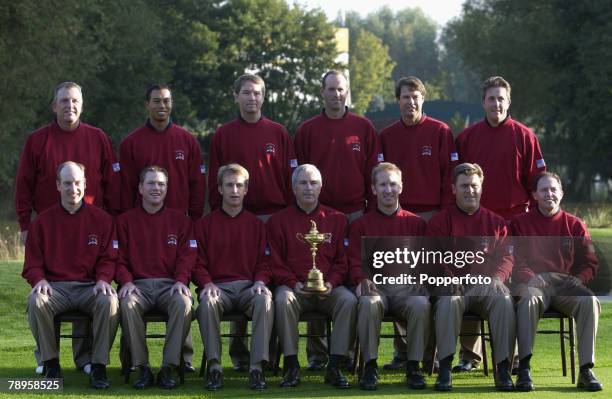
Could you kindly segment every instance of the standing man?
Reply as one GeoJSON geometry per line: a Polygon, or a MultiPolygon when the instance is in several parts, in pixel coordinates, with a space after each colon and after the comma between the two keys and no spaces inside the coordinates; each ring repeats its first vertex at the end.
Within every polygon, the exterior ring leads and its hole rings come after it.
{"type": "MultiPolygon", "coordinates": [[[[425,115],[423,109],[426,93],[425,87],[421,80],[413,76],[400,78],[395,84],[395,93],[401,116],[400,120],[381,131],[380,136],[382,150],[385,160],[398,166],[402,172],[403,186],[413,188],[402,191],[399,200],[402,208],[429,220],[434,213],[453,202],[451,189],[453,169],[458,162],[458,155],[456,151],[452,132],[446,124],[425,115]]],[[[406,353],[406,333],[400,323],[394,323],[395,338],[394,343],[394,358],[390,364],[384,366],[388,369],[405,368],[406,353]]]]}
{"type": "Polygon", "coordinates": [[[117,295],[110,284],[114,276],[117,256],[115,234],[112,217],[97,207],[85,204],[83,200],[86,188],[85,167],[81,164],[69,161],[58,166],[56,188],[60,193],[60,202],[39,215],[29,226],[30,232],[26,245],[25,263],[22,275],[32,287],[28,303],[28,314],[29,324],[40,351],[40,356],[44,364],[47,378],[62,378],[54,321],[55,316],[68,310],[78,310],[88,313],[93,321],[93,346],[90,385],[97,389],[105,389],[109,387],[105,366],[109,363],[109,352],[116,333],[119,317],[117,295]]]}
{"type": "MultiPolygon", "coordinates": [[[[128,135],[120,144],[121,180],[121,207],[123,211],[140,206],[141,200],[139,192],[139,175],[143,169],[151,165],[158,165],[166,170],[171,185],[167,187],[167,196],[164,202],[165,206],[179,210],[195,221],[203,215],[205,198],[205,167],[203,163],[199,144],[195,137],[186,130],[173,123],[170,118],[173,105],[172,93],[169,86],[156,84],[148,88],[144,104],[148,114],[148,118],[145,124],[128,135]]],[[[192,365],[193,348],[191,334],[188,334],[183,352],[185,370],[189,372],[195,371],[192,365]]]]}
{"type": "Polygon", "coordinates": [[[340,370],[341,362],[348,354],[349,344],[354,338],[357,299],[347,288],[341,285],[347,279],[347,262],[345,254],[344,239],[346,235],[347,221],[343,214],[319,203],[322,184],[321,174],[314,165],[304,164],[295,169],[292,176],[293,191],[297,202],[271,217],[267,224],[268,240],[271,255],[270,266],[277,287],[274,298],[275,304],[276,322],[284,354],[284,373],[280,387],[295,387],[299,384],[298,339],[298,321],[301,313],[311,310],[323,312],[332,317],[334,327],[331,333],[330,359],[326,371],[325,382],[340,388],[349,388],[349,382],[340,370]],[[316,223],[318,231],[329,234],[328,240],[320,245],[316,257],[316,266],[323,274],[326,292],[313,294],[304,290],[312,258],[309,245],[297,239],[297,234],[307,234],[312,226],[312,221],[316,223]]]}
{"type": "Polygon", "coordinates": [[[552,308],[576,319],[580,370],[578,387],[590,391],[598,391],[604,388],[592,372],[595,361],[595,346],[600,308],[599,301],[585,285],[596,275],[598,264],[586,225],[578,218],[560,209],[563,192],[560,177],[555,173],[545,172],[536,177],[533,194],[538,206],[531,212],[517,216],[511,221],[513,235],[530,237],[514,243],[517,263],[516,278],[521,286],[522,295],[517,306],[519,368],[516,386],[519,391],[530,391],[534,389],[530,373],[530,363],[539,319],[545,310],[552,308]]]}
{"type": "MultiPolygon", "coordinates": [[[[471,246],[468,250],[483,257],[483,262],[476,262],[466,267],[459,265],[441,265],[442,274],[447,277],[459,277],[471,275],[482,276],[491,278],[491,284],[455,284],[452,290],[438,297],[434,310],[435,316],[435,328],[440,365],[435,390],[446,391],[452,390],[451,366],[461,326],[463,314],[468,310],[487,318],[490,323],[494,358],[497,368],[495,383],[498,390],[509,391],[514,389],[510,369],[515,339],[515,317],[513,300],[505,284],[512,271],[512,259],[505,241],[508,234],[506,223],[501,217],[480,205],[480,199],[484,177],[482,169],[476,164],[463,163],[454,168],[452,189],[457,205],[448,207],[430,219],[427,230],[427,236],[440,237],[441,241],[446,237],[469,237],[464,240],[471,246]],[[479,238],[476,242],[472,242],[474,236],[479,238]]],[[[456,252],[466,250],[453,244],[444,249],[456,252]]]]}
{"type": "MultiPolygon", "coordinates": [[[[313,164],[319,169],[326,181],[321,193],[321,203],[346,214],[350,222],[361,216],[368,205],[372,210],[376,202],[370,190],[370,175],[374,166],[383,160],[377,134],[371,122],[365,118],[348,111],[346,101],[349,91],[348,81],[342,72],[330,69],[322,78],[320,93],[324,103],[324,108],[320,114],[302,123],[298,128],[294,140],[295,150],[299,164],[313,164]]],[[[309,340],[308,355],[312,370],[325,363],[324,355],[327,351],[325,339],[309,340]]],[[[309,332],[325,334],[325,325],[309,324],[309,332]]]]}
{"type": "Polygon", "coordinates": [[[143,315],[155,307],[168,315],[162,365],[157,376],[157,384],[164,389],[176,388],[176,381],[172,375],[172,367],[177,367],[180,363],[181,349],[191,326],[191,294],[188,285],[197,254],[197,244],[193,236],[191,221],[183,212],[165,207],[164,202],[169,181],[166,170],[158,166],[150,166],[143,169],[140,174],[139,192],[141,200],[141,206],[131,209],[118,217],[119,259],[115,279],[121,287],[119,291],[122,323],[134,366],[140,370],[139,379],[133,384],[134,388],[143,389],[153,384],[153,375],[149,364],[145,325],[143,315]]]}
{"type": "Polygon", "coordinates": [[[222,387],[220,320],[224,313],[234,309],[238,309],[252,319],[252,333],[249,372],[249,387],[255,390],[265,390],[266,386],[263,364],[269,360],[269,343],[274,320],[272,294],[266,286],[270,281],[270,273],[266,255],[266,236],[264,223],[251,213],[243,208],[243,201],[249,188],[249,172],[239,164],[229,164],[218,169],[217,187],[222,199],[221,207],[197,222],[195,229],[199,247],[199,255],[197,264],[193,274],[193,279],[199,290],[200,305],[197,311],[197,316],[205,348],[208,370],[206,388],[214,391],[222,387]]]}
{"type": "MultiPolygon", "coordinates": [[[[244,205],[245,209],[253,213],[264,222],[274,213],[283,209],[293,201],[291,186],[291,172],[297,165],[291,139],[284,126],[264,117],[261,110],[265,97],[265,83],[261,77],[251,74],[241,75],[235,82],[233,90],[235,102],[239,109],[239,117],[218,128],[211,141],[209,169],[209,201],[211,209],[217,209],[223,203],[219,192],[212,188],[217,186],[217,173],[222,164],[238,163],[249,171],[250,188],[246,194],[244,205]]],[[[247,339],[231,337],[229,351],[235,370],[247,371],[249,366],[249,352],[247,348],[247,339]]],[[[247,327],[246,323],[231,323],[231,333],[245,335],[247,327]]]]}
{"type": "MultiPolygon", "coordinates": [[[[83,197],[85,202],[105,209],[113,215],[119,211],[119,196],[120,184],[119,165],[116,161],[111,142],[105,132],[98,128],[83,123],[80,118],[83,108],[82,88],[75,82],[63,82],[55,88],[52,104],[55,120],[49,124],[33,132],[28,138],[21,154],[15,184],[15,207],[21,232],[22,243],[26,243],[31,219],[59,202],[59,194],[56,194],[56,172],[59,165],[67,161],[72,160],[84,165],[87,182],[87,187],[83,197]]],[[[91,340],[73,339],[73,347],[74,361],[78,368],[88,370],[91,362],[91,340]]],[[[88,325],[75,322],[74,329],[76,335],[89,335],[88,325]]],[[[38,351],[34,351],[38,361],[38,351]]]]}
{"type": "Polygon", "coordinates": [[[370,288],[374,283],[362,275],[362,267],[372,270],[372,265],[362,265],[362,251],[361,238],[365,236],[387,237],[392,236],[410,236],[423,237],[426,232],[427,223],[421,218],[412,213],[401,208],[399,201],[402,191],[402,172],[395,164],[384,162],[375,167],[372,172],[372,190],[377,199],[377,209],[369,212],[350,224],[349,247],[348,253],[350,281],[356,288],[356,294],[359,299],[357,332],[365,363],[365,367],[359,382],[361,389],[372,390],[377,388],[378,380],[377,358],[382,318],[387,311],[405,320],[404,330],[408,326],[407,334],[410,338],[406,366],[406,382],[409,387],[415,389],[423,389],[426,385],[424,377],[419,371],[419,363],[423,358],[426,343],[429,335],[430,313],[429,297],[410,292],[413,287],[402,285],[390,285],[377,287],[372,294],[370,288]]]}
{"type": "Polygon", "coordinates": [[[202,161],[201,150],[198,142],[192,134],[172,122],[170,117],[172,112],[173,102],[171,89],[166,85],[153,85],[147,90],[145,98],[145,107],[148,113],[148,118],[145,124],[125,137],[120,145],[121,179],[121,207],[123,211],[140,206],[141,202],[139,191],[139,174],[146,167],[153,165],[158,165],[167,170],[169,181],[173,183],[168,188],[165,204],[167,207],[176,209],[187,215],[194,221],[201,217],[204,209],[205,185],[205,167],[202,161]]]}
{"type": "MultiPolygon", "coordinates": [[[[482,104],[486,116],[483,120],[465,129],[456,139],[460,162],[478,163],[487,177],[482,191],[482,205],[509,221],[513,216],[526,212],[532,199],[531,192],[535,177],[546,169],[545,163],[537,137],[529,128],[510,117],[509,110],[511,103],[511,85],[501,76],[492,76],[484,81],[482,87],[482,104]]],[[[469,370],[480,361],[479,346],[479,339],[475,337],[467,337],[462,340],[462,358],[456,369],[458,371],[469,370]]],[[[465,330],[473,333],[479,330],[478,324],[472,322],[465,324],[465,330]]]]}

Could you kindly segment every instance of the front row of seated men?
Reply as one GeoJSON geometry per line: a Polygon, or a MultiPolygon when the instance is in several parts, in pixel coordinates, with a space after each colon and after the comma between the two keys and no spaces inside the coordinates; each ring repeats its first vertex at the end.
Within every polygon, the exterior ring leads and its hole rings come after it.
{"type": "MultiPolygon", "coordinates": [[[[240,310],[253,319],[249,381],[252,390],[266,389],[264,371],[274,319],[284,355],[283,388],[299,385],[298,320],[302,312],[314,310],[330,315],[333,322],[329,362],[324,381],[342,389],[350,386],[340,367],[357,334],[366,364],[358,382],[362,389],[376,389],[378,384],[377,358],[382,316],[387,313],[406,319],[409,345],[405,380],[410,388],[421,389],[427,385],[419,369],[430,334],[432,315],[440,365],[435,390],[452,390],[451,368],[463,312],[470,311],[490,320],[497,389],[515,390],[509,371],[516,334],[521,362],[515,389],[534,390],[529,369],[539,317],[550,306],[573,316],[577,321],[580,373],[578,386],[588,390],[602,390],[602,386],[592,373],[599,304],[584,286],[595,274],[597,262],[583,222],[558,207],[563,195],[559,176],[546,172],[537,179],[533,195],[538,207],[512,221],[512,231],[517,236],[542,236],[583,237],[584,247],[572,251],[556,251],[557,258],[521,257],[515,252],[514,272],[510,247],[504,243],[509,231],[503,219],[479,205],[484,175],[477,164],[461,164],[455,168],[452,188],[457,202],[433,217],[429,223],[400,208],[398,200],[402,189],[401,171],[393,164],[383,162],[372,170],[372,190],[377,199],[377,207],[348,226],[345,215],[318,203],[323,180],[317,168],[308,164],[297,167],[291,177],[296,203],[271,217],[266,225],[241,206],[248,187],[248,172],[236,163],[220,168],[217,187],[222,197],[222,206],[197,222],[194,229],[184,215],[163,206],[168,182],[166,170],[153,166],[143,169],[139,179],[143,205],[118,217],[116,230],[111,216],[83,202],[85,182],[83,165],[68,161],[58,167],[57,182],[61,203],[40,214],[31,225],[23,276],[33,287],[28,302],[29,325],[41,351],[47,379],[61,377],[53,317],[72,308],[93,316],[93,362],[90,382],[93,388],[107,388],[106,366],[120,316],[134,365],[140,373],[133,387],[142,389],[155,383],[145,342],[144,313],[154,308],[168,313],[166,341],[157,383],[164,389],[177,386],[171,372],[180,364],[180,347],[190,328],[192,299],[188,286],[190,280],[196,284],[200,304],[196,313],[204,343],[207,366],[206,389],[217,390],[223,386],[219,321],[225,311],[240,310]],[[361,236],[405,236],[425,237],[484,237],[478,244],[491,258],[486,269],[470,271],[493,278],[490,285],[455,285],[429,299],[428,289],[417,286],[376,286],[361,263],[361,236]],[[312,220],[327,236],[317,252],[316,265],[324,274],[326,291],[314,294],[304,289],[312,258],[309,247],[297,237],[309,231],[312,220]],[[513,271],[523,291],[515,314],[514,303],[506,284],[513,271]],[[583,296],[554,296],[558,285],[569,285],[583,296]],[[121,286],[118,295],[110,285],[114,278],[121,286]],[[274,297],[268,287],[274,281],[274,297]]],[[[439,265],[440,276],[463,276],[466,270],[439,265]]]]}

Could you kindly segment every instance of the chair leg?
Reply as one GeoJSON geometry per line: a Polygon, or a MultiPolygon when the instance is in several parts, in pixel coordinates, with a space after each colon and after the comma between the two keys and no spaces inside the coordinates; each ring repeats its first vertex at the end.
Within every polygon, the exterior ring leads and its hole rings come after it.
{"type": "Polygon", "coordinates": [[[352,370],[353,374],[358,376],[361,372],[361,364],[363,360],[361,354],[359,339],[357,337],[355,341],[354,352],[354,357],[352,366],[352,370]]]}
{"type": "Polygon", "coordinates": [[[206,366],[206,355],[205,348],[203,348],[203,352],[200,369],[199,373],[199,377],[203,377],[205,372],[206,366]]]}
{"type": "Polygon", "coordinates": [[[569,332],[570,354],[570,360],[571,374],[572,384],[576,384],[576,376],[575,353],[575,345],[574,324],[574,320],[572,316],[568,317],[569,323],[569,332]]]}
{"type": "MultiPolygon", "coordinates": [[[[481,347],[482,355],[483,371],[485,376],[488,376],[488,363],[486,347],[486,336],[487,336],[485,332],[485,323],[483,319],[481,319],[480,322],[480,329],[481,347]]],[[[491,339],[491,335],[489,332],[489,339],[491,339]]]]}
{"type": "Polygon", "coordinates": [[[123,328],[122,329],[120,339],[119,355],[121,366],[121,373],[124,378],[124,383],[129,383],[131,370],[131,354],[123,328]]]}
{"type": "Polygon", "coordinates": [[[428,371],[428,375],[431,376],[432,376],[435,370],[435,364],[437,353],[437,346],[434,340],[432,351],[432,354],[431,359],[432,359],[430,368],[428,371]]]}
{"type": "Polygon", "coordinates": [[[274,376],[278,376],[280,369],[281,351],[282,353],[281,347],[280,338],[277,333],[275,329],[274,328],[273,334],[274,336],[273,343],[276,347],[275,353],[276,357],[274,368],[274,376]]]}
{"type": "Polygon", "coordinates": [[[561,357],[563,376],[567,376],[566,352],[565,347],[565,320],[562,316],[559,320],[559,324],[560,346],[561,357]]]}
{"type": "Polygon", "coordinates": [[[332,324],[331,322],[328,318],[327,325],[327,333],[326,331],[327,344],[328,358],[330,358],[331,352],[331,342],[332,324]]]}

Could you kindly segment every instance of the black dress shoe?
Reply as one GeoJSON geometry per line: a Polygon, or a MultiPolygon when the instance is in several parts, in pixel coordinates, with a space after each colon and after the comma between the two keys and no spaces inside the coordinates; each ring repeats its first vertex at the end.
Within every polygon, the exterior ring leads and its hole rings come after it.
{"type": "Polygon", "coordinates": [[[469,360],[460,359],[458,364],[452,368],[452,373],[457,373],[468,372],[479,368],[479,363],[475,361],[469,360]]]}
{"type": "Polygon", "coordinates": [[[185,373],[194,373],[196,372],[196,368],[189,362],[184,362],[183,367],[184,374],[185,373]]]}
{"type": "Polygon", "coordinates": [[[435,383],[434,389],[438,391],[448,391],[452,390],[452,382],[451,369],[446,367],[440,367],[437,379],[435,383]]]}
{"type": "Polygon", "coordinates": [[[157,375],[157,385],[164,389],[171,389],[176,388],[177,384],[176,380],[172,376],[172,369],[168,366],[162,366],[159,371],[157,375]]]}
{"type": "Polygon", "coordinates": [[[212,391],[216,391],[222,388],[223,379],[223,375],[221,371],[216,369],[214,369],[208,372],[206,383],[205,386],[207,390],[212,391]]]}
{"type": "Polygon", "coordinates": [[[249,384],[250,388],[254,390],[259,391],[266,390],[267,386],[263,372],[259,370],[252,370],[249,374],[249,384]]]}
{"type": "Polygon", "coordinates": [[[584,389],[588,391],[599,391],[603,389],[603,386],[597,379],[590,368],[580,369],[579,375],[579,379],[577,385],[578,388],[584,389]]]}
{"type": "Polygon", "coordinates": [[[406,360],[402,358],[395,356],[394,356],[391,362],[383,365],[383,369],[386,370],[401,370],[406,368],[406,360]]]}
{"type": "Polygon", "coordinates": [[[327,363],[326,361],[316,360],[312,360],[314,361],[310,361],[307,367],[307,370],[310,371],[320,371],[324,369],[326,367],[327,363]]]}
{"type": "Polygon", "coordinates": [[[154,385],[154,376],[149,366],[139,366],[139,378],[133,383],[133,388],[138,389],[144,389],[154,385]]]}
{"type": "Polygon", "coordinates": [[[44,375],[45,379],[51,379],[62,378],[62,374],[61,369],[58,358],[54,358],[44,362],[43,371],[44,369],[44,375]]]}
{"type": "Polygon", "coordinates": [[[511,371],[507,361],[503,361],[497,364],[497,374],[495,379],[495,383],[496,387],[499,391],[514,391],[514,385],[511,376],[511,371]]]}
{"type": "Polygon", "coordinates": [[[519,368],[515,388],[516,390],[526,392],[534,390],[534,387],[529,368],[519,368]]]}
{"type": "Polygon", "coordinates": [[[287,368],[284,372],[283,377],[280,383],[280,387],[284,388],[289,387],[295,387],[299,384],[300,380],[299,371],[299,366],[292,366],[287,368]]]}
{"type": "Polygon", "coordinates": [[[412,389],[423,389],[427,386],[425,380],[419,369],[417,361],[408,361],[406,369],[406,385],[412,389]]]}
{"type": "Polygon", "coordinates": [[[344,389],[351,388],[347,378],[342,374],[341,370],[337,367],[330,367],[328,364],[324,381],[327,383],[332,385],[337,388],[344,389]]]}
{"type": "Polygon", "coordinates": [[[359,388],[366,390],[376,390],[378,387],[378,378],[379,380],[378,368],[375,366],[370,367],[366,366],[360,379],[359,380],[359,388]]]}
{"type": "Polygon", "coordinates": [[[234,365],[233,366],[233,370],[237,372],[244,373],[249,371],[249,364],[244,362],[240,362],[234,365]]]}
{"type": "Polygon", "coordinates": [[[91,372],[89,377],[90,379],[90,384],[92,388],[97,389],[106,389],[110,386],[109,382],[107,378],[106,370],[106,366],[102,364],[92,364],[91,368],[91,372]]]}

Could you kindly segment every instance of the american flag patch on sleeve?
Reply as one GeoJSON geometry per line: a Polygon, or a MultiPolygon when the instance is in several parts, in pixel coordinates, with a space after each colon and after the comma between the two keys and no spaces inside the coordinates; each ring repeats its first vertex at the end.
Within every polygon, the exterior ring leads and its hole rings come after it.
{"type": "Polygon", "coordinates": [[[298,165],[297,159],[291,159],[289,162],[291,168],[296,168],[298,165]]]}
{"type": "Polygon", "coordinates": [[[268,245],[266,245],[265,248],[265,254],[266,256],[270,256],[270,249],[268,245]]]}
{"type": "Polygon", "coordinates": [[[118,240],[112,240],[112,248],[114,249],[118,249],[118,240]]]}
{"type": "Polygon", "coordinates": [[[204,165],[200,165],[200,172],[201,174],[205,174],[206,172],[206,166],[204,165]]]}
{"type": "Polygon", "coordinates": [[[384,155],[383,153],[379,153],[377,156],[377,161],[380,162],[384,162],[384,155]]]}
{"type": "Polygon", "coordinates": [[[347,247],[349,246],[349,240],[350,239],[346,238],[344,240],[344,246],[347,247]]]}
{"type": "Polygon", "coordinates": [[[119,172],[120,170],[120,163],[113,163],[112,166],[113,172],[119,172]]]}
{"type": "Polygon", "coordinates": [[[546,166],[544,159],[543,158],[541,159],[536,160],[536,164],[537,168],[542,168],[546,166]]]}
{"type": "Polygon", "coordinates": [[[189,247],[192,248],[197,248],[197,241],[195,240],[189,240],[189,247]]]}
{"type": "Polygon", "coordinates": [[[458,161],[458,153],[456,152],[451,152],[450,155],[450,160],[453,161],[458,161]]]}

